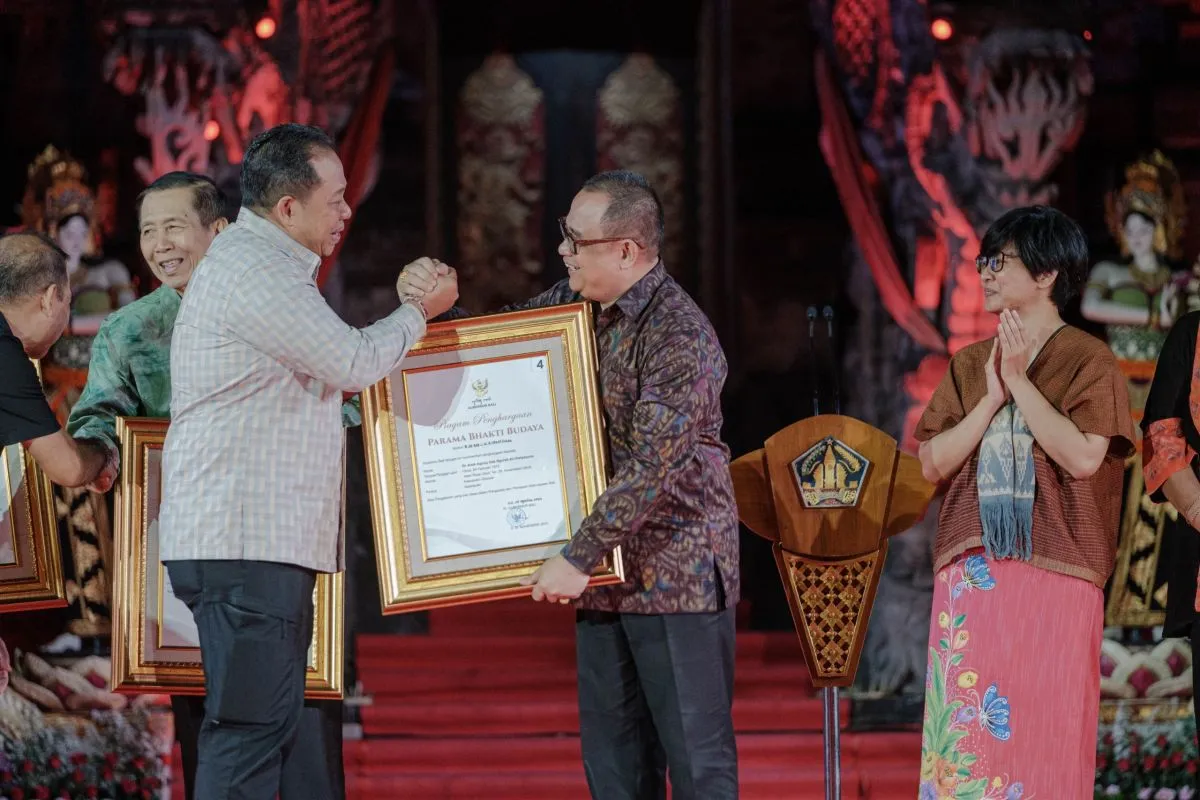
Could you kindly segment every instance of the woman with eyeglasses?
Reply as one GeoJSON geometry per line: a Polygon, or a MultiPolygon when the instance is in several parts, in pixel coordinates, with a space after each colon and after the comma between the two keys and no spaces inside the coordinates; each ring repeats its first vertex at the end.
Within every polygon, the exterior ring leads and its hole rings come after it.
{"type": "Polygon", "coordinates": [[[1061,309],[1080,289],[1087,273],[1087,242],[1077,223],[1052,208],[1035,206],[1011,210],[994,223],[983,238],[977,265],[987,310],[999,316],[997,335],[957,352],[916,429],[924,475],[945,489],[934,548],[935,590],[931,626],[920,788],[920,800],[952,796],[1001,798],[1046,797],[1075,800],[1092,798],[1099,703],[1099,657],[1103,625],[1103,589],[1113,565],[1125,457],[1132,452],[1134,435],[1125,382],[1108,347],[1101,341],[1063,322],[1061,309]]]}

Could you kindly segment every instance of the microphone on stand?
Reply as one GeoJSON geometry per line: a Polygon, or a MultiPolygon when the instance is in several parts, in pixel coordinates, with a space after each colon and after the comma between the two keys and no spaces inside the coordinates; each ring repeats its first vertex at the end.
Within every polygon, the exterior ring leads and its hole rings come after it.
{"type": "Polygon", "coordinates": [[[837,352],[834,328],[834,308],[830,305],[824,305],[823,313],[827,326],[827,342],[832,362],[832,368],[834,391],[834,413],[840,415],[840,367],[837,352]]]}
{"type": "Polygon", "coordinates": [[[807,308],[808,328],[808,346],[813,384],[813,416],[820,415],[819,404],[819,393],[820,371],[815,349],[815,326],[818,314],[817,307],[813,305],[807,308]]]}

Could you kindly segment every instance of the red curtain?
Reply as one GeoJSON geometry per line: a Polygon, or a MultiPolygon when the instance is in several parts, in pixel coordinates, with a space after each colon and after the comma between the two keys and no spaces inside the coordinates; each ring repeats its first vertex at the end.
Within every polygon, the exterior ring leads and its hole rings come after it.
{"type": "Polygon", "coordinates": [[[894,320],[921,346],[936,353],[947,353],[946,340],[918,307],[901,271],[876,200],[866,179],[866,166],[859,148],[856,132],[833,78],[832,69],[825,54],[819,52],[816,58],[816,82],[822,118],[820,146],[835,183],[844,210],[860,250],[871,271],[885,307],[894,320]]]}
{"type": "MultiPolygon", "coordinates": [[[[347,177],[346,201],[352,209],[356,211],[367,184],[371,163],[375,153],[391,84],[394,61],[393,42],[385,41],[373,65],[364,97],[356,108],[339,147],[339,152],[347,177]]],[[[354,218],[350,218],[335,251],[322,262],[317,278],[317,285],[322,287],[339,255],[342,244],[346,241],[354,218]]]]}

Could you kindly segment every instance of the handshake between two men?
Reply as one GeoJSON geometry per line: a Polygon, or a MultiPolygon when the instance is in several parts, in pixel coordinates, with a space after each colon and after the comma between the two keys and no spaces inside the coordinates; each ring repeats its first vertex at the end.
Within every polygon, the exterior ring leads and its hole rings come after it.
{"type": "Polygon", "coordinates": [[[428,320],[432,320],[450,310],[458,298],[457,273],[452,267],[434,258],[422,257],[406,266],[399,275],[396,286],[401,303],[415,303],[422,308],[428,320]]]}

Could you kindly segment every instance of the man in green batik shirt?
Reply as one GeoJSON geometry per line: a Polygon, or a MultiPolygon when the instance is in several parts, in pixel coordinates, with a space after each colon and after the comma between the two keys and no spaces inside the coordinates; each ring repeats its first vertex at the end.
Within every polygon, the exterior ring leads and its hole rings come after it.
{"type": "MultiPolygon", "coordinates": [[[[152,183],[137,199],[141,252],[152,272],[164,284],[147,296],[109,315],[95,336],[86,386],[68,421],[68,431],[75,439],[90,442],[119,459],[116,419],[121,416],[169,418],[171,394],[170,367],[171,338],[182,295],[193,272],[218,233],[228,225],[226,197],[208,177],[191,173],[171,172],[152,183]]],[[[344,782],[342,762],[342,705],[339,700],[306,703],[292,750],[284,758],[281,798],[344,798],[344,782]]],[[[178,696],[172,698],[177,739],[180,743],[187,799],[192,800],[196,767],[198,738],[204,714],[203,699],[178,696]]],[[[343,405],[343,421],[348,427],[361,424],[356,398],[343,405]]]]}

